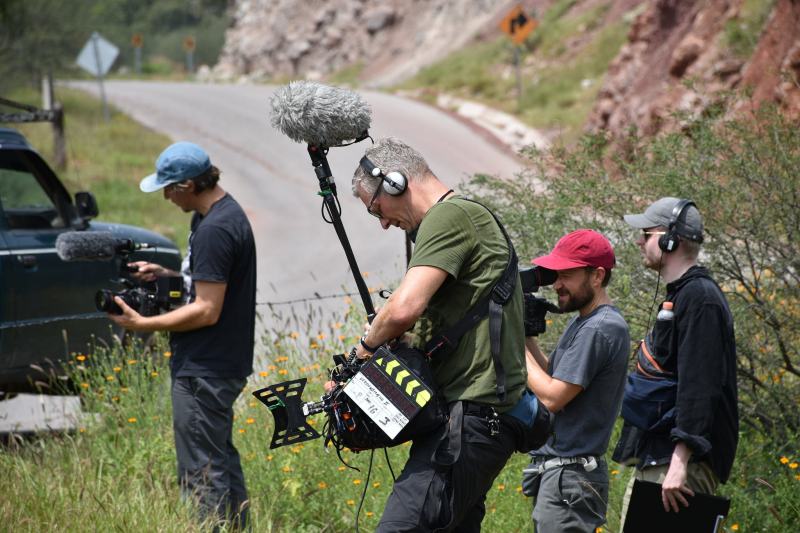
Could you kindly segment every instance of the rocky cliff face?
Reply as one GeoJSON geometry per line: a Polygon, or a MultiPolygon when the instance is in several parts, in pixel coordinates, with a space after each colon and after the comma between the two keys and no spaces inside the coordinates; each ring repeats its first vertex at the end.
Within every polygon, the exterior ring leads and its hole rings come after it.
{"type": "MultiPolygon", "coordinates": [[[[588,129],[623,134],[632,124],[645,134],[653,134],[676,126],[674,110],[700,114],[730,89],[748,88],[753,95],[747,106],[767,101],[777,102],[789,115],[800,117],[800,0],[577,0],[567,3],[550,0],[523,0],[524,9],[543,13],[555,6],[569,16],[595,12],[600,5],[608,7],[601,23],[586,31],[596,31],[629,13],[638,14],[631,26],[627,42],[611,64],[587,123],[588,129]],[[743,51],[730,45],[732,29],[755,44],[743,51]],[[755,24],[752,19],[753,10],[766,15],[755,24]]],[[[215,78],[235,79],[241,76],[272,79],[295,77],[319,79],[353,65],[360,66],[359,81],[366,86],[385,85],[399,81],[475,39],[496,37],[498,21],[517,1],[505,0],[235,0],[233,21],[219,62],[214,68],[215,78]]],[[[564,44],[567,55],[580,53],[583,31],[568,37],[564,44]]]]}
{"type": "Polygon", "coordinates": [[[628,41],[611,65],[589,120],[590,130],[607,130],[614,134],[621,134],[631,125],[650,135],[675,126],[676,121],[671,114],[676,110],[700,114],[730,89],[746,88],[753,92],[750,104],[757,105],[765,101],[774,101],[792,116],[800,115],[800,0],[776,0],[763,28],[747,28],[758,44],[750,57],[738,57],[726,39],[726,30],[739,19],[744,0],[654,0],[637,18],[631,28],[628,41]]]}
{"type": "Polygon", "coordinates": [[[299,77],[317,79],[346,67],[360,63],[365,69],[361,76],[364,82],[373,85],[390,83],[411,75],[421,66],[432,62],[466,43],[480,27],[494,18],[500,9],[508,9],[509,0],[303,0],[238,0],[235,5],[233,26],[227,32],[225,46],[214,72],[216,76],[230,79],[244,75],[256,78],[299,77]]]}

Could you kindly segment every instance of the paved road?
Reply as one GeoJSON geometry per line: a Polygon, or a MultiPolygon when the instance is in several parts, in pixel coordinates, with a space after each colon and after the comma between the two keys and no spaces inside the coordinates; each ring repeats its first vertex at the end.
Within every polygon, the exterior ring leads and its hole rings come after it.
{"type": "MultiPolygon", "coordinates": [[[[253,225],[258,249],[259,302],[288,300],[356,290],[343,252],[332,227],[321,220],[317,181],[304,146],[288,139],[269,125],[268,102],[275,87],[259,85],[227,85],[155,82],[113,81],[105,85],[110,102],[142,123],[177,140],[193,140],[208,149],[214,163],[223,171],[222,185],[243,205],[253,225]]],[[[382,93],[364,91],[363,95],[373,109],[372,137],[396,136],[412,144],[423,153],[434,171],[445,183],[455,187],[464,177],[480,172],[511,178],[520,168],[520,162],[472,128],[444,113],[421,103],[382,93]]],[[[350,192],[350,177],[366,146],[362,144],[330,150],[329,161],[340,192],[344,223],[361,270],[369,273],[368,286],[380,286],[398,280],[404,268],[404,237],[401,231],[393,228],[386,234],[350,192]]],[[[73,84],[97,94],[97,84],[87,82],[73,84]]]]}

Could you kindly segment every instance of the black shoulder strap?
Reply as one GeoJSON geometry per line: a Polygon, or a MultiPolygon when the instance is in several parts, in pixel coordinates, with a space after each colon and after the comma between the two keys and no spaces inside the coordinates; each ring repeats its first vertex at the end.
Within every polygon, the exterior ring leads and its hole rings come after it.
{"type": "Polygon", "coordinates": [[[504,227],[496,215],[482,203],[466,198],[460,198],[478,204],[488,211],[496,221],[507,243],[509,251],[509,257],[504,272],[488,294],[475,303],[460,320],[440,334],[434,336],[426,345],[424,349],[428,357],[447,355],[455,349],[463,335],[488,316],[491,353],[496,375],[496,394],[501,401],[505,401],[505,372],[500,355],[503,308],[511,299],[514,293],[518,271],[518,259],[512,243],[504,227]]]}

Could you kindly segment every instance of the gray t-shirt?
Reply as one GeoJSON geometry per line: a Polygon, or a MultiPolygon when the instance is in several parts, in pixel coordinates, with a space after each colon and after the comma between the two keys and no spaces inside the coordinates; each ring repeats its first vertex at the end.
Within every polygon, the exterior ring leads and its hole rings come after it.
{"type": "Polygon", "coordinates": [[[592,455],[599,456],[605,453],[615,421],[620,409],[624,388],[630,342],[628,327],[620,312],[612,305],[601,305],[586,317],[577,316],[569,324],[549,359],[548,374],[557,379],[584,387],[582,391],[559,412],[555,414],[554,434],[542,448],[532,451],[531,455],[549,455],[565,457],[592,455]]]}

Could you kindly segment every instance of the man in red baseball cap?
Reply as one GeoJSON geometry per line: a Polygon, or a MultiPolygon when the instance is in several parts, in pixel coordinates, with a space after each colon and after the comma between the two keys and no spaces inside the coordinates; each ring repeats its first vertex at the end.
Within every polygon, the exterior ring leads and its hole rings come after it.
{"type": "Polygon", "coordinates": [[[609,240],[595,230],[581,229],[568,234],[560,239],[550,254],[535,258],[533,264],[558,272],[554,287],[561,312],[578,311],[578,315],[571,320],[553,352],[546,358],[533,337],[526,337],[526,359],[528,374],[528,386],[551,412],[555,413],[554,434],[542,448],[531,452],[532,460],[523,475],[524,494],[535,497],[533,515],[537,533],[572,531],[592,531],[604,524],[608,495],[608,470],[603,458],[622,399],[630,344],[628,325],[605,291],[616,259],[609,240]]]}

